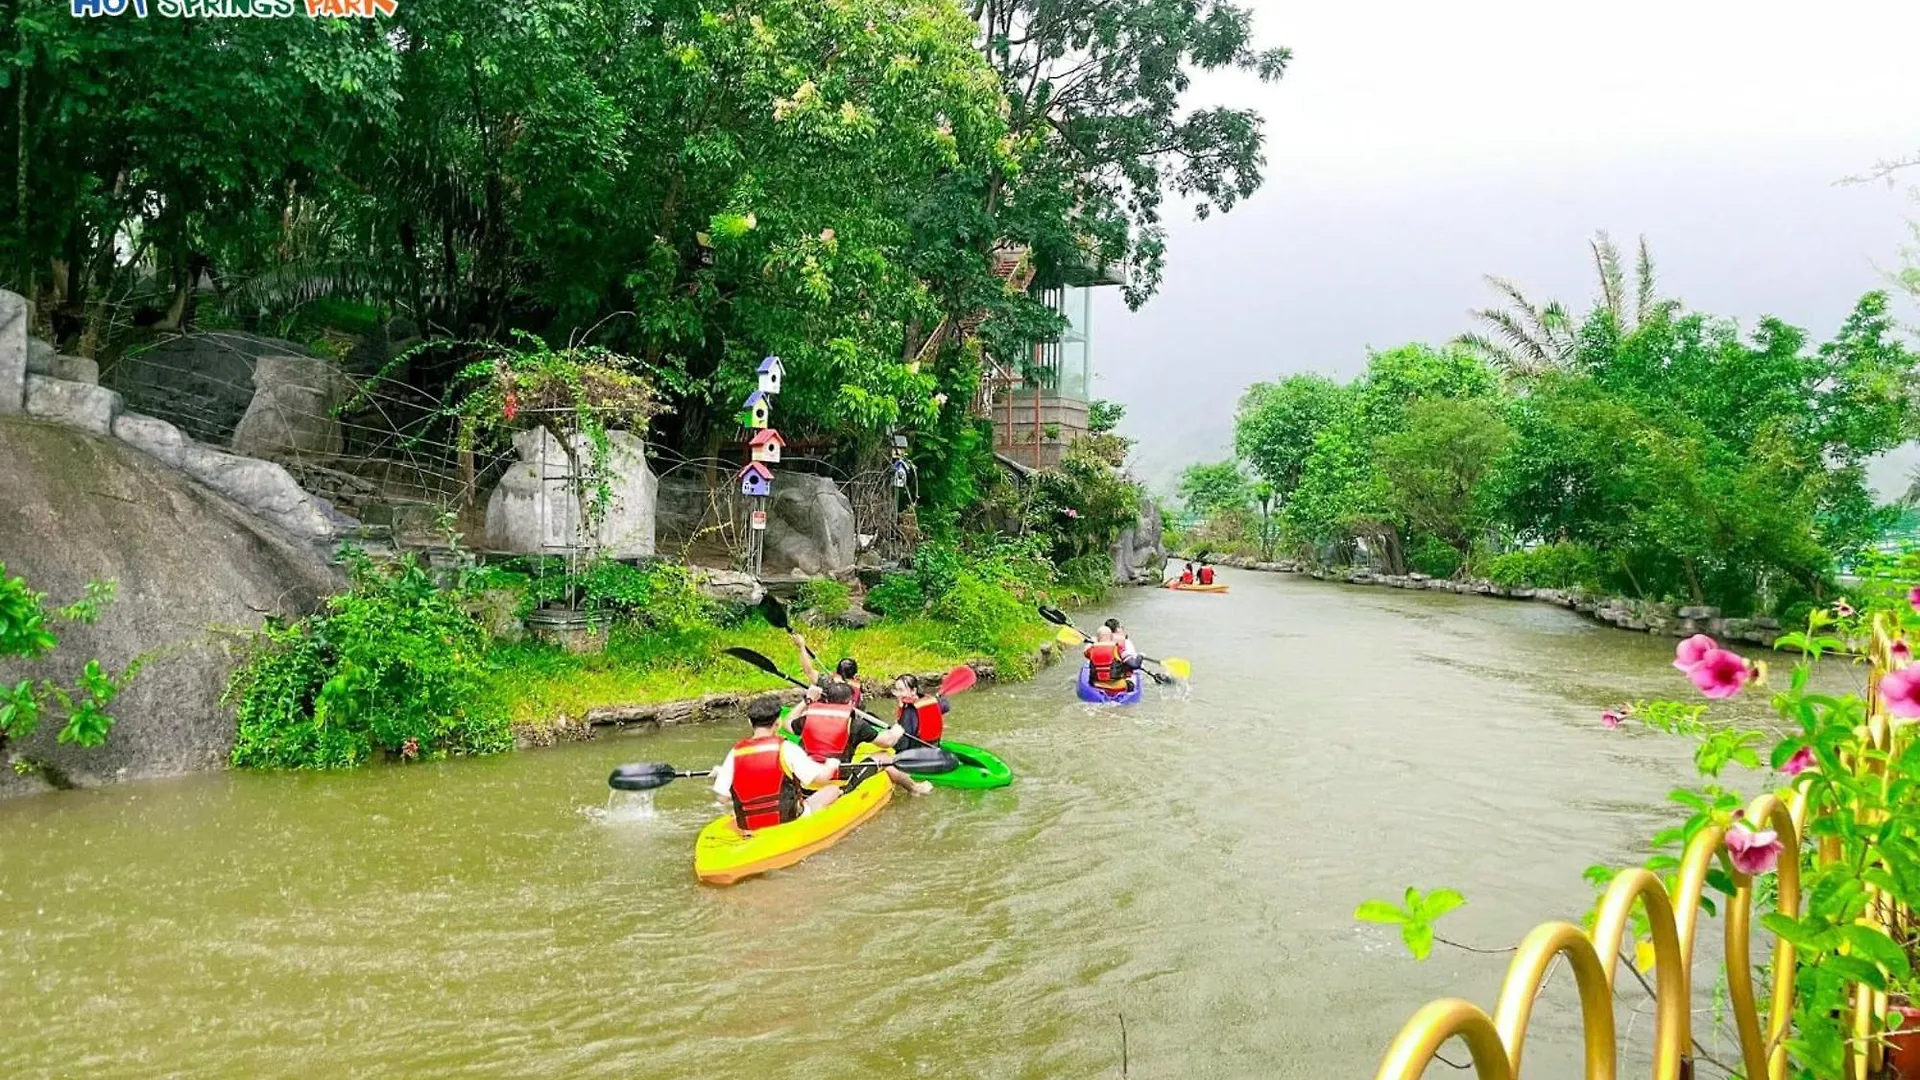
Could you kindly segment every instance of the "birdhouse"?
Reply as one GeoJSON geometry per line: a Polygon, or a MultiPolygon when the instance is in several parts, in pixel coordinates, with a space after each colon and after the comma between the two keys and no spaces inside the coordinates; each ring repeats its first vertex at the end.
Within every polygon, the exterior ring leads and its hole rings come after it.
{"type": "Polygon", "coordinates": [[[896,461],[905,458],[908,448],[908,441],[905,435],[895,434],[892,438],[892,454],[896,461]]]}
{"type": "Polygon", "coordinates": [[[769,414],[770,400],[763,391],[755,391],[745,401],[739,416],[741,426],[754,429],[766,429],[770,422],[769,414]]]}
{"type": "Polygon", "coordinates": [[[889,470],[891,474],[892,484],[895,488],[904,488],[907,484],[909,467],[905,461],[897,459],[891,465],[889,470]]]}
{"type": "Polygon", "coordinates": [[[785,444],[783,437],[775,429],[767,428],[757,432],[749,443],[749,447],[752,461],[772,464],[780,461],[781,451],[785,444]]]}
{"type": "Polygon", "coordinates": [[[778,395],[781,391],[781,385],[784,374],[784,364],[778,356],[769,356],[762,361],[757,370],[759,390],[765,394],[778,395]]]}
{"type": "Polygon", "coordinates": [[[742,494],[749,497],[765,497],[771,495],[772,473],[763,463],[755,461],[750,463],[740,472],[740,477],[742,494]]]}

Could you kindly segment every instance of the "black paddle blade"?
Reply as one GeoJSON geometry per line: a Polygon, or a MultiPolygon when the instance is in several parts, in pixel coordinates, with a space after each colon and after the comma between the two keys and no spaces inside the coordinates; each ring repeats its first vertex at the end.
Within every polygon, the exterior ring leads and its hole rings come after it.
{"type": "Polygon", "coordinates": [[[959,760],[950,751],[936,747],[917,747],[899,751],[895,754],[893,764],[909,775],[930,775],[951,772],[959,767],[959,760]]]}
{"type": "Polygon", "coordinates": [[[1069,618],[1057,608],[1045,606],[1040,606],[1037,611],[1045,620],[1056,625],[1065,626],[1069,625],[1069,618]]]}
{"type": "Polygon", "coordinates": [[[673,781],[677,775],[676,770],[670,764],[658,762],[627,763],[616,767],[610,775],[608,783],[612,789],[624,791],[643,791],[657,789],[673,781]]]}
{"type": "Polygon", "coordinates": [[[768,623],[779,629],[791,631],[791,622],[786,608],[769,590],[763,596],[760,606],[761,612],[768,623]]]}
{"type": "Polygon", "coordinates": [[[744,647],[730,647],[723,650],[725,654],[742,661],[767,673],[784,677],[776,663],[766,656],[755,651],[744,647]]]}

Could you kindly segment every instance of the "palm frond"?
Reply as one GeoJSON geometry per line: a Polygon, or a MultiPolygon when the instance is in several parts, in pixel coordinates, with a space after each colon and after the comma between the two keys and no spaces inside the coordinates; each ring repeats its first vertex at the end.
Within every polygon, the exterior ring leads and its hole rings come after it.
{"type": "Polygon", "coordinates": [[[1512,349],[1480,334],[1469,332],[1456,336],[1450,344],[1463,348],[1478,356],[1496,368],[1511,375],[1522,376],[1535,374],[1535,366],[1525,361],[1512,349]]]}
{"type": "Polygon", "coordinates": [[[1636,328],[1655,315],[1655,308],[1657,303],[1655,270],[1646,239],[1644,235],[1639,238],[1637,270],[1637,295],[1635,319],[1636,328]]]}
{"type": "Polygon", "coordinates": [[[1606,231],[1599,231],[1590,242],[1602,291],[1601,299],[1602,305],[1619,325],[1624,321],[1624,279],[1618,251],[1606,231]]]}
{"type": "Polygon", "coordinates": [[[1475,317],[1496,329],[1510,344],[1513,352],[1526,363],[1520,366],[1543,368],[1551,364],[1551,357],[1544,344],[1535,338],[1513,313],[1497,309],[1482,309],[1472,313],[1475,317]]]}

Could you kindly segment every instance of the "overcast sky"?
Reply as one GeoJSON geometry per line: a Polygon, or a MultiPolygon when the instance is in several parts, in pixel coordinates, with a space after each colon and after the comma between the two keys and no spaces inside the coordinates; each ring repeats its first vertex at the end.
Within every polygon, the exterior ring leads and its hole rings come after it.
{"type": "MultiPolygon", "coordinates": [[[[1217,78],[1197,88],[1201,99],[1252,106],[1266,116],[1268,180],[1258,195],[1222,218],[1173,224],[1165,285],[1142,311],[1130,314],[1114,290],[1101,290],[1094,320],[1096,395],[1126,403],[1141,476],[1165,490],[1183,465],[1227,455],[1235,402],[1248,383],[1302,370],[1347,377],[1364,367],[1368,351],[1414,340],[1443,341],[1471,327],[1467,310],[1493,301],[1482,274],[1512,277],[1536,297],[1587,303],[1596,290],[1586,238],[1603,228],[1624,248],[1647,235],[1664,294],[1746,323],[1770,313],[1827,337],[1862,291],[1882,286],[1920,210],[1901,190],[1836,183],[1884,160],[1920,151],[1920,74],[1912,67],[1920,10],[1915,0],[1831,0],[1814,3],[1620,0],[1347,0],[1312,4],[1251,0],[1262,42],[1292,47],[1295,61],[1279,84],[1217,78]]],[[[1881,487],[1899,487],[1915,453],[1878,469],[1881,487]]]]}

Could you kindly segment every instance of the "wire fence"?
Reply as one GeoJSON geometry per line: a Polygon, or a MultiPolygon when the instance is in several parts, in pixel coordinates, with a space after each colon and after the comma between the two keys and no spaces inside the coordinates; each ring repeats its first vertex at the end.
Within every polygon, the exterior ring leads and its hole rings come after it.
{"type": "MultiPolygon", "coordinates": [[[[249,334],[212,332],[176,338],[115,360],[101,371],[101,383],[121,393],[127,410],[167,420],[200,443],[280,463],[306,489],[370,531],[387,533],[396,549],[444,548],[449,517],[463,547],[497,555],[486,528],[487,499],[520,456],[507,447],[464,447],[441,401],[398,376],[355,376],[293,344],[249,334]]],[[[745,567],[755,502],[740,490],[739,474],[749,458],[744,438],[725,453],[690,457],[669,446],[643,439],[646,462],[657,483],[654,552],[706,566],[745,567]]],[[[917,537],[910,487],[898,487],[890,461],[873,456],[849,474],[828,458],[789,454],[776,467],[785,476],[813,475],[829,479],[851,506],[858,551],[884,562],[903,558],[917,537]]],[[[566,480],[568,465],[535,462],[542,482],[566,480]]],[[[578,538],[567,536],[548,553],[578,554],[578,538]]]]}

